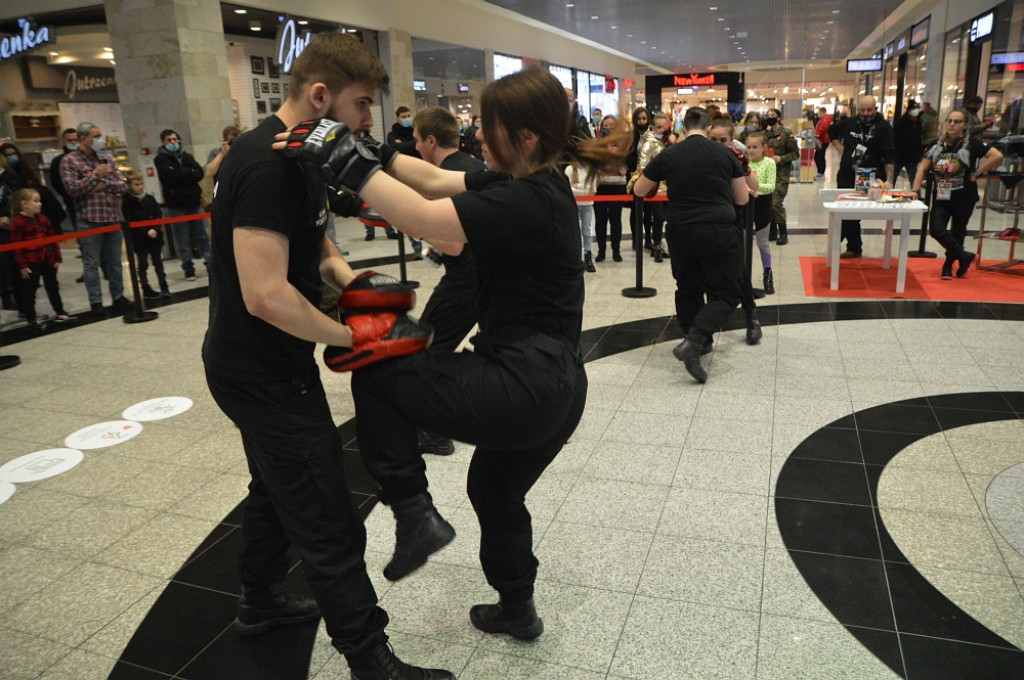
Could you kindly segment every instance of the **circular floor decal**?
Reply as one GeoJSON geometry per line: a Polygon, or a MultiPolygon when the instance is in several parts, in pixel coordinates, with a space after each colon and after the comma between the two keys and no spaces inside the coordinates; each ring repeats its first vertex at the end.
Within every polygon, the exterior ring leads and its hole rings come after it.
{"type": "Polygon", "coordinates": [[[0,504],[2,504],[12,496],[16,489],[15,485],[8,482],[0,481],[0,504]]]}
{"type": "Polygon", "coordinates": [[[144,422],[158,420],[175,416],[188,410],[193,404],[192,400],[184,397],[162,397],[141,402],[129,407],[122,413],[122,417],[128,420],[144,422]]]}
{"type": "Polygon", "coordinates": [[[71,448],[86,450],[108,447],[131,439],[142,431],[142,424],[132,421],[122,420],[101,423],[85,427],[68,436],[65,440],[65,445],[71,448]]]}
{"type": "Polygon", "coordinates": [[[0,481],[12,483],[30,482],[51,477],[64,472],[76,466],[84,458],[81,451],[69,448],[57,448],[31,453],[12,460],[0,467],[0,481]]]}

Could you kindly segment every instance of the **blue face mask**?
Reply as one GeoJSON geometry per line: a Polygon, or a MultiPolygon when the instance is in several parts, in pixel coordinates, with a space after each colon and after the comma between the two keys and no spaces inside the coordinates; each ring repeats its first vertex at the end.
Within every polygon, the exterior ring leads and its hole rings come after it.
{"type": "Polygon", "coordinates": [[[411,128],[413,124],[413,121],[411,117],[410,118],[406,118],[401,120],[400,122],[401,126],[407,128],[411,128]]]}
{"type": "Polygon", "coordinates": [[[180,144],[169,144],[164,147],[170,152],[173,153],[177,153],[181,148],[180,144]]]}
{"type": "Polygon", "coordinates": [[[65,148],[68,152],[71,152],[76,150],[79,148],[77,144],[72,144],[74,145],[66,145],[65,148]]]}
{"type": "Polygon", "coordinates": [[[16,154],[6,156],[6,160],[12,167],[17,165],[20,161],[20,157],[16,154]]]}

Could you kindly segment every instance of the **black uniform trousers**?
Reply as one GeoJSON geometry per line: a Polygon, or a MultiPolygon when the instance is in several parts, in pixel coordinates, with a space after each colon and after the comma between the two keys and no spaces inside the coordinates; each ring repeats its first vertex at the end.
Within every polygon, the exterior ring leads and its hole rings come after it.
{"type": "MultiPolygon", "coordinates": [[[[841,231],[840,240],[847,240],[847,250],[857,254],[861,254],[863,247],[861,232],[861,224],[859,220],[841,220],[841,231]]],[[[845,168],[841,167],[837,173],[837,188],[844,189],[853,189],[855,186],[855,171],[851,168],[845,168]]]]}
{"type": "Polygon", "coordinates": [[[973,213],[974,208],[979,199],[977,190],[970,187],[966,187],[952,192],[950,200],[934,200],[931,209],[929,231],[930,235],[945,248],[947,257],[960,257],[964,252],[964,243],[967,231],[967,226],[973,213]],[[951,222],[951,228],[947,230],[951,222]]]}
{"type": "Polygon", "coordinates": [[[160,288],[167,289],[167,282],[162,257],[162,251],[164,242],[162,237],[154,238],[149,238],[146,233],[149,229],[141,228],[132,231],[132,241],[137,263],[137,274],[141,285],[148,286],[148,260],[152,260],[160,288]]]}
{"type": "Polygon", "coordinates": [[[741,280],[742,274],[742,246],[733,223],[673,225],[670,221],[666,233],[671,255],[672,274],[676,281],[675,304],[677,319],[685,334],[696,333],[709,338],[721,329],[742,298],[741,280]]]}
{"type": "Polygon", "coordinates": [[[445,257],[444,261],[445,273],[434,289],[421,314],[421,320],[434,328],[434,336],[431,346],[432,351],[454,351],[475,326],[479,319],[479,287],[477,279],[475,262],[469,250],[458,257],[445,257]]]}
{"type": "Polygon", "coordinates": [[[468,473],[467,491],[481,527],[480,561],[488,583],[510,602],[532,598],[538,563],[534,554],[531,516],[525,505],[525,496],[574,431],[582,415],[586,401],[587,377],[576,348],[566,342],[526,330],[515,332],[505,330],[499,337],[482,333],[472,338],[476,351],[457,353],[425,352],[408,357],[386,360],[354,371],[352,380],[359,444],[367,469],[382,486],[380,497],[386,504],[427,491],[424,459],[417,452],[417,427],[476,446],[468,473]]]}
{"type": "Polygon", "coordinates": [[[47,296],[54,313],[58,315],[66,314],[60,293],[57,272],[57,268],[46,262],[29,263],[30,274],[28,279],[22,279],[19,291],[21,298],[21,310],[29,323],[36,323],[36,312],[35,301],[40,279],[42,279],[47,296]]]}
{"type": "Polygon", "coordinates": [[[343,654],[358,652],[380,641],[389,617],[377,604],[377,597],[364,562],[366,530],[351,500],[343,464],[341,439],[332,417],[316,365],[311,363],[304,377],[290,380],[243,382],[206,370],[207,384],[218,406],[239,427],[251,477],[242,520],[241,583],[247,592],[261,594],[284,581],[289,565],[287,550],[293,544],[301,558],[305,577],[319,606],[333,645],[343,654]]]}
{"type": "MultiPolygon", "coordinates": [[[[598,247],[598,254],[603,255],[606,251],[609,224],[611,229],[611,249],[613,253],[619,252],[622,233],[622,213],[627,201],[617,202],[608,202],[596,201],[594,205],[595,221],[595,234],[598,247]]],[[[625,185],[599,184],[595,193],[600,196],[609,195],[625,195],[625,185]]]]}

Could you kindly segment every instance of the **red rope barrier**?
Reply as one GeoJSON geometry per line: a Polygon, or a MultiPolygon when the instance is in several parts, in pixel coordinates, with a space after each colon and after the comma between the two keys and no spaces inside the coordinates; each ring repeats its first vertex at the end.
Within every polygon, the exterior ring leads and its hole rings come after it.
{"type": "MultiPolygon", "coordinates": [[[[81,231],[76,231],[39,239],[0,245],[0,252],[23,250],[36,248],[53,243],[94,236],[121,230],[121,223],[115,223],[81,231]]],[[[209,218],[211,214],[207,212],[196,214],[130,222],[129,227],[134,229],[209,218]]]]}

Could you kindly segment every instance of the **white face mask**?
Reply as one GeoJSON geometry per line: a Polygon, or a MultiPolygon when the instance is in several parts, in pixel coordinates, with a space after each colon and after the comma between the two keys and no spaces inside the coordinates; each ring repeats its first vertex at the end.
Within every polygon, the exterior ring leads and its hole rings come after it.
{"type": "Polygon", "coordinates": [[[918,117],[921,111],[921,110],[916,108],[908,111],[908,112],[911,116],[912,117],[918,117]]]}

